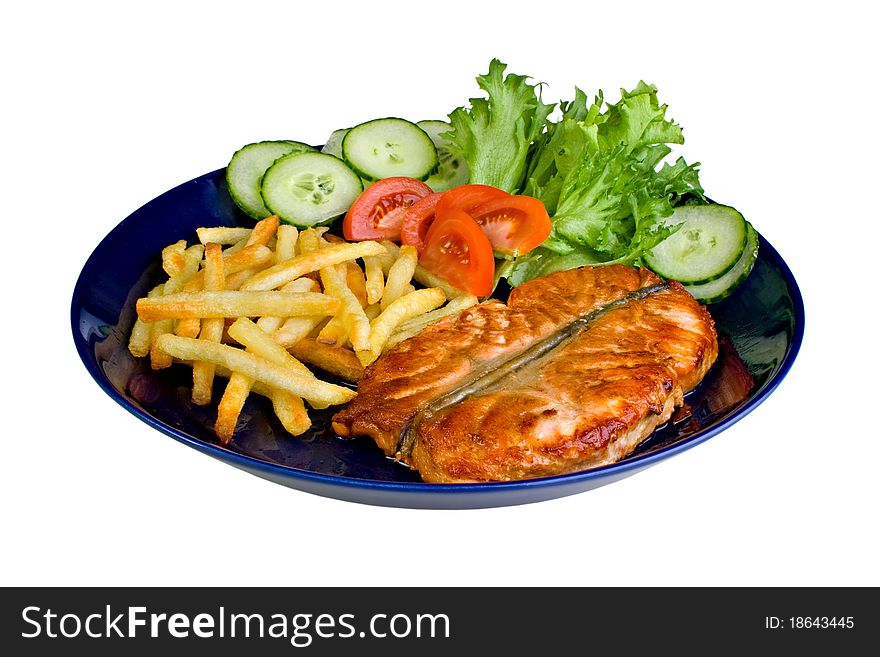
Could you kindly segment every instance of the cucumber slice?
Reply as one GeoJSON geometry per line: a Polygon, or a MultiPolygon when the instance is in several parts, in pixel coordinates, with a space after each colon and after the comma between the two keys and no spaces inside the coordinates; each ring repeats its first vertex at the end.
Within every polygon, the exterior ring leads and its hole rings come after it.
{"type": "Polygon", "coordinates": [[[432,188],[434,192],[442,192],[466,184],[469,180],[469,170],[466,161],[459,150],[454,147],[442,134],[451,130],[450,124],[446,122],[437,120],[424,120],[416,124],[428,134],[434,144],[437,151],[438,164],[437,171],[425,181],[428,186],[432,188]]]}
{"type": "Polygon", "coordinates": [[[262,219],[272,214],[264,204],[260,195],[260,181],[266,171],[276,159],[289,154],[317,150],[310,146],[296,141],[264,141],[246,145],[234,153],[227,167],[226,174],[227,187],[233,200],[239,208],[255,219],[262,219]]]}
{"type": "Polygon", "coordinates": [[[346,134],[349,132],[350,128],[334,130],[327,139],[321,150],[322,153],[326,153],[342,159],[342,142],[346,134]]]}
{"type": "Polygon", "coordinates": [[[741,214],[733,208],[720,205],[703,205],[699,206],[684,206],[677,208],[668,220],[669,224],[680,224],[680,228],[672,235],[653,248],[644,258],[648,267],[661,276],[687,284],[704,284],[719,278],[728,272],[737,262],[745,248],[747,233],[746,222],[741,214]]]}
{"type": "Polygon", "coordinates": [[[747,221],[747,235],[746,246],[740,258],[728,272],[716,280],[700,285],[686,285],[685,288],[698,300],[704,303],[717,303],[730,295],[749,275],[757,259],[759,247],[759,240],[758,235],[754,228],[747,221]]]}
{"type": "Polygon", "coordinates": [[[436,149],[430,137],[417,125],[405,120],[393,117],[374,120],[355,126],[344,137],[342,144],[343,156],[345,160],[360,177],[370,180],[377,180],[388,177],[405,176],[424,180],[433,173],[437,165],[437,156],[436,149]]]}
{"type": "Polygon", "coordinates": [[[299,227],[308,227],[327,222],[346,212],[362,190],[361,180],[343,161],[329,154],[313,152],[290,154],[279,159],[269,167],[262,179],[261,190],[262,199],[266,206],[283,221],[299,227]]]}

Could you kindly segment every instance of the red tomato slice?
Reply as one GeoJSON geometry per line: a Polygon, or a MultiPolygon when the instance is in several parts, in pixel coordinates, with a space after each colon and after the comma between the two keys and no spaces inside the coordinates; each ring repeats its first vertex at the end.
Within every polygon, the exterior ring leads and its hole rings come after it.
{"type": "Polygon", "coordinates": [[[509,197],[508,193],[498,188],[489,185],[474,184],[470,185],[463,185],[445,192],[442,199],[438,204],[436,210],[437,217],[451,210],[460,210],[468,213],[474,208],[483,203],[493,199],[509,197]]]}
{"type": "Polygon", "coordinates": [[[401,243],[415,246],[420,254],[424,247],[426,235],[435,218],[435,209],[443,193],[432,193],[414,203],[407,211],[404,217],[401,229],[401,243]]]}
{"type": "Polygon", "coordinates": [[[402,222],[408,208],[420,199],[432,193],[431,188],[417,179],[405,177],[390,177],[378,181],[369,186],[354,202],[344,218],[343,225],[343,234],[347,240],[399,240],[402,222]]]}
{"type": "Polygon", "coordinates": [[[452,210],[437,218],[428,231],[425,246],[419,258],[420,264],[433,273],[443,278],[456,287],[479,296],[485,296],[491,293],[494,278],[495,262],[491,244],[476,222],[465,212],[452,210]]]}
{"type": "Polygon", "coordinates": [[[470,214],[486,235],[495,250],[508,255],[521,255],[530,251],[545,241],[550,234],[552,226],[546,207],[540,200],[527,196],[512,195],[505,198],[498,198],[487,201],[474,208],[470,214]]]}

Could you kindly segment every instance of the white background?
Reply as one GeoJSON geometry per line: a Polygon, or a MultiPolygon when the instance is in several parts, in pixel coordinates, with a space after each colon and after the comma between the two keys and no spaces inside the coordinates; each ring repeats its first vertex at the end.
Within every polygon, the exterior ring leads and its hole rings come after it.
{"type": "Polygon", "coordinates": [[[2,258],[2,439],[0,490],[0,583],[7,585],[879,585],[878,472],[876,279],[878,110],[876,35],[862,3],[738,3],[722,11],[707,3],[369,2],[356,6],[326,0],[318,3],[245,2],[145,3],[134,9],[120,3],[19,3],[2,15],[2,258]],[[711,197],[737,206],[784,256],[800,282],[807,308],[806,341],[790,375],[760,408],[718,437],[626,480],[576,496],[527,506],[475,511],[436,512],[367,507],[313,496],[263,481],[193,451],[142,424],[102,393],[83,368],[73,348],[67,315],[75,278],[94,246],[124,217],[169,187],[225,165],[232,152],[249,141],[288,138],[320,144],[331,130],[376,117],[440,118],[478,92],[474,79],[494,56],[548,84],[544,99],[568,97],[575,85],[616,98],[618,87],[653,82],[686,134],[685,157],[702,162],[702,181],[711,197]]]}

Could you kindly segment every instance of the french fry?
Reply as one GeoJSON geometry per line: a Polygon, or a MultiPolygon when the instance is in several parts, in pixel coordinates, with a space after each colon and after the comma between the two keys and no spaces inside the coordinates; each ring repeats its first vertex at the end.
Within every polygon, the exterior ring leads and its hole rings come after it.
{"type": "Polygon", "coordinates": [[[467,308],[476,304],[478,300],[476,296],[468,294],[453,298],[444,306],[401,323],[394,331],[388,339],[383,349],[383,354],[397,344],[417,334],[431,324],[446,317],[457,315],[467,308]]]}
{"type": "Polygon", "coordinates": [[[375,319],[371,321],[370,340],[370,350],[360,350],[356,352],[361,363],[365,366],[373,362],[382,352],[382,348],[396,327],[402,322],[418,315],[432,310],[438,307],[446,301],[446,296],[440,288],[428,288],[415,291],[399,298],[393,302],[375,319]]]}
{"type": "Polygon", "coordinates": [[[376,255],[386,250],[379,244],[370,240],[356,243],[334,244],[311,253],[305,253],[284,262],[276,264],[256,274],[242,286],[241,290],[271,290],[306,274],[350,260],[370,255],[376,255]]]}
{"type": "MultiPolygon", "coordinates": [[[[170,277],[163,287],[163,297],[154,297],[152,301],[161,301],[165,295],[177,293],[195,276],[204,252],[204,245],[198,244],[187,248],[184,252],[184,265],[180,272],[170,277]]],[[[150,337],[151,345],[150,349],[151,367],[155,369],[163,369],[171,366],[173,360],[171,356],[162,352],[157,343],[159,338],[163,335],[174,331],[174,323],[171,318],[165,318],[152,324],[150,337]]]]}
{"type": "MultiPolygon", "coordinates": [[[[225,288],[224,262],[220,245],[216,243],[208,243],[205,247],[205,280],[204,284],[207,291],[219,291],[225,288]]],[[[205,405],[210,403],[211,398],[215,367],[213,363],[202,361],[195,361],[193,365],[193,379],[192,400],[194,404],[205,405]]],[[[199,339],[214,342],[220,342],[223,336],[225,324],[223,317],[202,320],[199,339]]]]}
{"type": "Polygon", "coordinates": [[[251,235],[252,229],[241,227],[204,227],[196,229],[197,237],[202,244],[215,243],[223,245],[234,245],[240,241],[244,241],[246,246],[247,241],[251,235]]]}
{"type": "Polygon", "coordinates": [[[287,317],[319,314],[334,315],[338,313],[340,306],[339,300],[321,293],[292,293],[273,291],[206,291],[204,292],[186,292],[164,296],[160,298],[142,298],[137,301],[137,312],[142,321],[153,322],[164,319],[211,318],[269,316],[287,317]]]}
{"type": "Polygon", "coordinates": [[[385,249],[385,253],[378,254],[378,259],[386,276],[399,255],[399,246],[396,244],[387,240],[383,240],[381,244],[385,249]]]}
{"type": "Polygon", "coordinates": [[[299,255],[307,255],[318,251],[321,247],[321,234],[313,227],[302,232],[298,244],[299,255]]]}
{"type": "Polygon", "coordinates": [[[363,373],[363,368],[357,356],[350,349],[325,345],[319,343],[312,339],[305,338],[299,341],[288,349],[292,355],[301,361],[314,365],[328,372],[348,381],[358,381],[363,373]]]}
{"type": "MultiPolygon", "coordinates": [[[[253,381],[249,391],[269,399],[271,399],[273,388],[257,381],[253,381]]],[[[232,376],[237,374],[220,365],[215,366],[215,376],[225,379],[230,380],[232,376]]]]}
{"type": "Polygon", "coordinates": [[[315,328],[319,326],[326,317],[321,315],[311,315],[313,316],[295,317],[286,319],[284,323],[273,335],[273,339],[284,347],[290,347],[310,335],[315,328]]]}
{"type": "Polygon", "coordinates": [[[155,370],[167,368],[173,364],[173,357],[162,351],[158,344],[160,337],[173,332],[173,320],[161,320],[151,323],[151,327],[150,340],[151,344],[150,349],[150,358],[151,368],[155,370]]]}
{"type": "MultiPolygon", "coordinates": [[[[215,424],[215,432],[222,444],[228,444],[232,438],[243,406],[254,385],[254,379],[238,372],[232,372],[218,406],[218,412],[215,424]]],[[[271,387],[267,392],[271,395],[271,387]]]]}
{"type": "Polygon", "coordinates": [[[295,257],[296,253],[296,245],[298,237],[298,231],[294,226],[285,224],[286,225],[279,225],[276,232],[277,238],[277,242],[275,250],[275,263],[280,263],[295,257]]]}
{"type": "Polygon", "coordinates": [[[418,255],[416,248],[411,245],[403,245],[398,252],[398,256],[394,263],[389,269],[381,301],[381,307],[384,311],[391,303],[403,295],[413,276],[417,265],[418,255]]]}
{"type": "Polygon", "coordinates": [[[204,254],[204,245],[198,244],[187,248],[184,252],[184,265],[180,272],[170,277],[165,284],[164,291],[165,295],[181,292],[191,279],[202,273],[197,270],[204,254]]]}
{"type": "Polygon", "coordinates": [[[229,291],[236,291],[240,289],[241,285],[257,272],[252,269],[246,269],[235,273],[234,273],[227,277],[226,282],[225,289],[229,291]]]}
{"type": "Polygon", "coordinates": [[[288,391],[308,401],[311,406],[318,409],[350,401],[357,393],[344,387],[321,381],[313,376],[308,376],[292,368],[280,366],[256,355],[228,345],[164,334],[159,338],[158,343],[162,350],[174,357],[186,361],[205,360],[243,374],[272,387],[288,391]]]}
{"type": "Polygon", "coordinates": [[[367,305],[372,305],[378,303],[381,299],[384,288],[384,273],[380,257],[374,256],[368,256],[363,258],[364,264],[366,300],[367,305]]]}
{"type": "Polygon", "coordinates": [[[267,246],[271,238],[274,237],[279,226],[279,219],[277,215],[273,215],[257,222],[251,232],[246,244],[248,246],[259,244],[259,245],[267,246]]]}
{"type": "Polygon", "coordinates": [[[275,412],[286,431],[296,436],[305,432],[311,425],[311,421],[303,404],[302,399],[285,391],[278,390],[218,366],[216,375],[230,380],[218,410],[218,419],[215,427],[215,431],[223,444],[227,444],[231,441],[240,413],[248,393],[253,392],[271,400],[275,412]],[[252,382],[246,393],[242,394],[240,387],[242,383],[233,383],[233,377],[239,377],[252,382]]]}
{"type": "Polygon", "coordinates": [[[447,304],[423,315],[418,316],[403,322],[397,327],[396,331],[403,331],[415,327],[423,328],[429,324],[450,315],[456,314],[469,307],[477,304],[478,298],[474,295],[467,293],[460,296],[452,298],[447,304]]]}
{"type": "Polygon", "coordinates": [[[163,270],[167,273],[169,277],[177,275],[181,273],[185,265],[184,253],[186,249],[186,240],[181,240],[168,246],[162,250],[162,262],[163,270]]]}
{"type": "Polygon", "coordinates": [[[314,377],[310,370],[306,367],[281,346],[273,340],[269,333],[247,318],[239,318],[229,328],[230,335],[251,352],[277,365],[288,368],[310,377],[314,377]]]}
{"type": "MultiPolygon", "coordinates": [[[[274,259],[274,254],[267,246],[259,244],[253,244],[230,254],[228,248],[224,253],[224,272],[227,277],[246,270],[259,270],[271,264],[274,259]]],[[[204,287],[204,271],[200,271],[187,282],[184,291],[191,292],[201,291],[204,287]]]]}
{"type": "Polygon", "coordinates": [[[299,436],[311,427],[311,421],[303,402],[302,398],[282,390],[273,389],[269,395],[272,402],[274,411],[285,430],[292,435],[299,436]]]}
{"type": "Polygon", "coordinates": [[[362,307],[366,307],[367,303],[366,284],[364,272],[356,262],[348,262],[345,266],[345,274],[346,284],[355,296],[362,307]]]}
{"type": "MultiPolygon", "coordinates": [[[[339,320],[342,324],[344,331],[355,350],[369,349],[370,324],[359,301],[346,283],[345,277],[336,266],[331,265],[320,270],[320,276],[325,293],[340,300],[340,307],[339,320]]],[[[340,335],[332,335],[333,343],[329,342],[330,335],[319,336],[319,342],[325,342],[329,344],[341,344],[340,335]]],[[[332,319],[323,332],[328,332],[335,326],[332,319]]],[[[335,247],[327,246],[323,251],[335,247]]]]}
{"type": "MultiPolygon", "coordinates": [[[[242,409],[251,390],[256,390],[260,385],[253,379],[239,372],[229,372],[229,380],[219,403],[217,419],[215,423],[215,432],[223,444],[228,444],[232,438],[242,409]]],[[[282,319],[273,317],[261,317],[256,324],[266,331],[274,331],[279,327],[282,319]]],[[[281,392],[267,387],[262,393],[272,399],[273,394],[281,392]]],[[[291,427],[297,429],[301,426],[291,421],[291,427]]],[[[291,400],[287,400],[287,405],[296,405],[291,400]]],[[[282,423],[286,429],[285,419],[282,419],[282,423]]]]}
{"type": "MultiPolygon", "coordinates": [[[[150,337],[151,331],[151,324],[142,321],[137,317],[132,328],[128,345],[129,352],[136,357],[145,357],[150,351],[151,341],[150,337]]],[[[164,284],[160,284],[149,290],[148,297],[154,298],[162,295],[164,284]]]]}
{"type": "Polygon", "coordinates": [[[317,342],[330,346],[344,346],[349,341],[348,334],[342,315],[337,315],[324,325],[316,337],[317,342]]]}

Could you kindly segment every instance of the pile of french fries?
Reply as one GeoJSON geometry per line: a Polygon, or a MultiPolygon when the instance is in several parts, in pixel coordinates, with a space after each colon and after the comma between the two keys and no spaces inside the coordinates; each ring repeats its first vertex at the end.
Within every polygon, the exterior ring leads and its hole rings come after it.
{"type": "Polygon", "coordinates": [[[130,334],[129,350],[136,358],[149,356],[152,369],[169,368],[175,361],[192,365],[193,380],[192,399],[195,404],[210,405],[214,380],[218,376],[229,379],[219,403],[215,431],[222,444],[231,441],[247,396],[252,392],[268,397],[281,424],[292,435],[301,435],[312,425],[304,403],[318,410],[350,401],[357,394],[349,388],[319,379],[305,363],[348,381],[358,381],[366,367],[387,350],[436,321],[477,303],[477,298],[456,289],[419,267],[414,247],[371,241],[348,243],[317,228],[300,231],[273,216],[258,222],[253,228],[221,227],[197,229],[199,243],[189,246],[183,239],[162,250],[162,267],[169,278],[136,302],[138,317],[130,334]],[[414,288],[413,280],[425,287],[414,288]]]}

